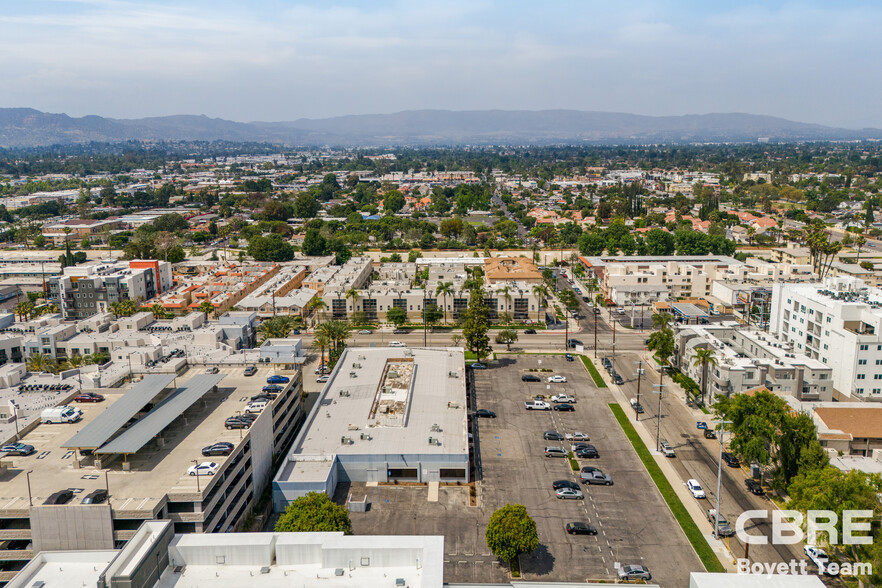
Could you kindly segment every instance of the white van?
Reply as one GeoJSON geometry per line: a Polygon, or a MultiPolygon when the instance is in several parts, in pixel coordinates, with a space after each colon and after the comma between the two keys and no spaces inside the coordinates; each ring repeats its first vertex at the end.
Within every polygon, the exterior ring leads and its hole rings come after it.
{"type": "Polygon", "coordinates": [[[268,405],[268,401],[264,400],[257,400],[249,402],[245,409],[245,413],[260,413],[268,405]]]}
{"type": "Polygon", "coordinates": [[[60,407],[48,408],[41,413],[41,422],[49,424],[54,423],[73,423],[79,421],[82,416],[82,411],[78,408],[67,406],[58,406],[60,407]]]}

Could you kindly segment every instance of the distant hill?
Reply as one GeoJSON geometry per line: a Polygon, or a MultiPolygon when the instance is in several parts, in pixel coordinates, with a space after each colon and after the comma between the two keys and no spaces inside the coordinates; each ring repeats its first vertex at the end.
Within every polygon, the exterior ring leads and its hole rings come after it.
{"type": "Polygon", "coordinates": [[[523,111],[460,111],[428,110],[408,111],[391,114],[354,115],[320,119],[300,119],[288,122],[260,122],[244,123],[193,115],[181,115],[136,119],[114,119],[92,116],[77,118],[25,108],[0,109],[0,147],[21,147],[133,140],[216,140],[270,142],[292,145],[352,145],[375,146],[398,145],[598,143],[689,142],[748,142],[763,138],[777,141],[882,139],[882,129],[853,130],[791,121],[775,117],[737,113],[655,117],[632,114],[565,110],[523,111]]]}

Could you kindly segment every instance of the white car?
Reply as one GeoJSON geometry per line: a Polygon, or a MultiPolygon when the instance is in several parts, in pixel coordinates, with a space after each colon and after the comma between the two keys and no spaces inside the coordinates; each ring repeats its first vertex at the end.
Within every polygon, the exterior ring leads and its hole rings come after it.
{"type": "Polygon", "coordinates": [[[616,310],[619,315],[625,315],[626,313],[625,309],[621,308],[620,308],[616,310]]]}
{"type": "Polygon", "coordinates": [[[561,375],[552,375],[554,376],[549,376],[547,380],[550,383],[566,383],[567,381],[566,377],[561,375]]]}
{"type": "Polygon", "coordinates": [[[696,499],[702,499],[706,498],[705,492],[697,480],[693,479],[690,479],[686,482],[687,488],[696,499]]]}
{"type": "Polygon", "coordinates": [[[819,573],[826,573],[832,575],[827,569],[827,566],[830,562],[829,557],[823,549],[813,545],[805,545],[804,550],[807,557],[817,566],[819,573]]]}
{"type": "Polygon", "coordinates": [[[389,343],[389,347],[393,347],[402,348],[408,346],[404,343],[399,341],[392,341],[389,343]]]}
{"type": "Polygon", "coordinates": [[[204,462],[197,465],[191,466],[188,470],[188,475],[192,476],[213,475],[216,473],[219,467],[217,463],[211,462],[204,462]]]}
{"type": "Polygon", "coordinates": [[[588,435],[582,432],[575,432],[573,433],[567,433],[565,436],[566,440],[571,441],[588,441],[590,440],[588,435]]]}
{"type": "Polygon", "coordinates": [[[576,401],[575,397],[567,394],[559,394],[552,396],[551,400],[555,403],[575,403],[576,401]]]}
{"type": "Polygon", "coordinates": [[[323,375],[316,378],[316,382],[319,383],[325,383],[329,381],[329,375],[323,375]]]}
{"type": "Polygon", "coordinates": [[[584,499],[584,495],[580,490],[569,488],[561,488],[555,491],[557,498],[562,499],[584,499]]]}

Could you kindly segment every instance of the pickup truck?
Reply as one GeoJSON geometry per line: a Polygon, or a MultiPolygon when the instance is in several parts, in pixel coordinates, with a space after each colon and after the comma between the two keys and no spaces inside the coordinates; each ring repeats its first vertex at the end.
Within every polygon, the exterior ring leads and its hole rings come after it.
{"type": "MultiPolygon", "coordinates": [[[[726,519],[720,514],[717,524],[717,536],[726,537],[733,536],[734,532],[726,519]]],[[[713,527],[715,520],[716,509],[707,509],[707,519],[713,527]]]]}
{"type": "Polygon", "coordinates": [[[608,474],[604,474],[600,469],[587,470],[585,467],[580,474],[580,479],[583,484],[613,485],[613,482],[611,478],[608,474]]]}
{"type": "Polygon", "coordinates": [[[551,405],[546,402],[538,400],[532,400],[524,403],[527,410],[551,410],[551,405]]]}
{"type": "Polygon", "coordinates": [[[675,451],[667,441],[663,440],[661,443],[661,450],[662,454],[666,457],[675,457],[675,451]]]}
{"type": "Polygon", "coordinates": [[[558,394],[551,397],[552,402],[557,403],[575,403],[576,401],[575,397],[567,394],[558,394]]]}

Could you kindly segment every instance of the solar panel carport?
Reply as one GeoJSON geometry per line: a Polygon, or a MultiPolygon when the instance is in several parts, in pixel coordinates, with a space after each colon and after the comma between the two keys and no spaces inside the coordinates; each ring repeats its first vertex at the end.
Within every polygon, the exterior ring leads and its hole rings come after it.
{"type": "Polygon", "coordinates": [[[97,454],[132,454],[136,453],[153,438],[161,432],[186,410],[207,393],[215,388],[225,376],[221,374],[200,374],[193,377],[185,383],[183,387],[170,394],[164,401],[110,442],[103,445],[94,452],[97,454]]]}
{"type": "Polygon", "coordinates": [[[96,449],[112,438],[121,428],[175,379],[175,374],[155,374],[146,376],[115,402],[109,406],[96,418],[60,447],[72,449],[96,449]]]}

